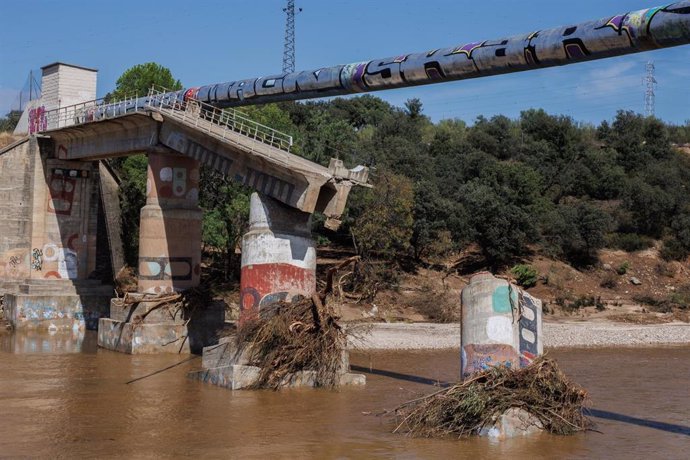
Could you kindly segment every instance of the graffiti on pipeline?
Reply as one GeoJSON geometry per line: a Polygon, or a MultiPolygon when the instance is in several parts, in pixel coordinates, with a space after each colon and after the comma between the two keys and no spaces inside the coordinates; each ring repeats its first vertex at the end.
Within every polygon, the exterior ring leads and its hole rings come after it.
{"type": "MultiPolygon", "coordinates": [[[[273,75],[189,88],[156,96],[156,103],[183,110],[187,101],[195,100],[221,107],[228,107],[350,94],[496,75],[599,59],[690,43],[690,0],[686,0],[665,6],[644,9],[577,24],[536,31],[503,39],[475,41],[448,48],[444,48],[311,70],[273,75]]],[[[126,114],[150,104],[148,96],[90,108],[85,120],[94,121],[126,114]]]]}

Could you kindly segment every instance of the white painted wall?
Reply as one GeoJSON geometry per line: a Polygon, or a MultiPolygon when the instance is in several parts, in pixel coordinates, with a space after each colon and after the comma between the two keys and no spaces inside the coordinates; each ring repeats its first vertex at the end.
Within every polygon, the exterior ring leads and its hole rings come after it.
{"type": "Polygon", "coordinates": [[[96,99],[97,71],[88,69],[81,68],[61,63],[57,63],[43,69],[42,82],[42,105],[48,110],[71,105],[87,101],[96,99]]]}

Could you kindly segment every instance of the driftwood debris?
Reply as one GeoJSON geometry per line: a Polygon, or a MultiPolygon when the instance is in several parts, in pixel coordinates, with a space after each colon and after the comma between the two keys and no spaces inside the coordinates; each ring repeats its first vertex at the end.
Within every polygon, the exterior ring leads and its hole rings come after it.
{"type": "Polygon", "coordinates": [[[465,381],[403,404],[396,408],[397,426],[394,431],[416,437],[459,437],[479,434],[483,428],[489,428],[495,424],[499,417],[511,408],[523,409],[533,416],[545,430],[555,434],[569,435],[592,428],[593,424],[584,414],[587,392],[576,384],[572,383],[558,367],[555,361],[546,357],[540,357],[528,367],[517,369],[510,369],[503,366],[494,367],[480,373],[465,381]]]}
{"type": "Polygon", "coordinates": [[[343,355],[346,345],[346,334],[338,323],[338,318],[327,304],[326,300],[333,288],[335,274],[344,267],[357,261],[359,257],[353,257],[330,269],[328,273],[325,289],[306,298],[289,303],[279,302],[261,311],[257,318],[248,321],[238,330],[237,341],[238,348],[248,351],[249,363],[261,369],[258,379],[253,388],[280,389],[293,374],[302,371],[315,371],[315,386],[326,387],[336,387],[339,383],[339,377],[343,370],[343,355]]]}

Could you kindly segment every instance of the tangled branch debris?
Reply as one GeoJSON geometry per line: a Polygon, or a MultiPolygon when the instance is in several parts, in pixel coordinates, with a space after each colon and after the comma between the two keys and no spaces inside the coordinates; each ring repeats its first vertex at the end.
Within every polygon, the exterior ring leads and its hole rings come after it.
{"type": "Polygon", "coordinates": [[[261,311],[260,317],[246,323],[239,329],[237,337],[238,348],[248,351],[250,364],[261,368],[259,377],[253,388],[264,388],[276,390],[285,385],[294,374],[301,371],[315,371],[315,386],[324,387],[336,387],[339,383],[339,377],[343,370],[343,355],[346,345],[346,334],[338,323],[338,318],[326,304],[326,298],[333,288],[334,284],[333,278],[338,270],[359,259],[354,257],[329,270],[326,288],[320,293],[316,293],[311,297],[290,303],[280,302],[261,311]]]}
{"type": "MultiPolygon", "coordinates": [[[[353,262],[352,270],[344,272],[338,276],[337,280],[332,280],[333,295],[343,301],[358,303],[373,300],[377,293],[382,282],[382,279],[386,277],[386,267],[378,267],[368,262],[362,261],[358,256],[344,261],[349,263],[353,262]]],[[[331,273],[329,272],[330,279],[332,279],[331,273]]]]}
{"type": "Polygon", "coordinates": [[[491,427],[501,415],[511,408],[523,409],[536,418],[544,429],[554,434],[569,435],[592,428],[592,422],[583,414],[587,394],[585,390],[569,381],[553,360],[542,356],[526,368],[512,369],[501,366],[491,368],[463,382],[424,397],[406,402],[394,410],[399,423],[394,431],[417,437],[437,437],[478,435],[482,429],[491,427]]]}
{"type": "Polygon", "coordinates": [[[211,284],[202,284],[198,286],[188,289],[181,293],[165,293],[157,295],[132,295],[126,292],[120,301],[125,305],[133,305],[133,311],[136,311],[136,306],[141,303],[147,303],[147,309],[142,313],[132,317],[131,322],[135,325],[143,323],[148,315],[155,311],[163,310],[170,319],[173,320],[182,316],[189,320],[195,310],[202,310],[208,306],[211,302],[213,297],[211,284]]]}
{"type": "Polygon", "coordinates": [[[137,290],[138,284],[135,272],[133,268],[128,266],[123,266],[116,275],[115,280],[115,290],[118,296],[125,296],[129,292],[136,292],[137,290]]]}

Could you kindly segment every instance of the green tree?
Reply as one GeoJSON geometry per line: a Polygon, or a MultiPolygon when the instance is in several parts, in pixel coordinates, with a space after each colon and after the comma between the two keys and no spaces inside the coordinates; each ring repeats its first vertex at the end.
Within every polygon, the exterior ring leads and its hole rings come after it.
{"type": "Polygon", "coordinates": [[[537,235],[533,224],[533,220],[526,211],[502,198],[493,187],[475,180],[464,185],[461,189],[460,193],[471,229],[470,240],[478,243],[488,264],[495,269],[503,267],[518,258],[528,253],[528,243],[536,240],[537,235]]]}
{"type": "Polygon", "coordinates": [[[12,132],[15,128],[18,123],[21,116],[22,112],[17,110],[13,110],[8,112],[5,117],[0,118],[0,132],[12,132]]]}
{"type": "Polygon", "coordinates": [[[375,254],[392,261],[407,256],[413,231],[413,215],[414,193],[413,185],[409,178],[383,171],[376,179],[374,188],[361,191],[354,199],[351,207],[355,218],[350,229],[357,246],[358,252],[365,257],[369,257],[375,254]]]}
{"type": "Polygon", "coordinates": [[[589,202],[568,202],[554,208],[544,215],[541,221],[542,235],[552,255],[560,257],[577,266],[585,266],[593,264],[597,259],[597,252],[606,244],[606,234],[611,230],[612,222],[609,215],[589,202]]]}
{"type": "Polygon", "coordinates": [[[203,166],[201,175],[199,205],[204,211],[202,226],[202,241],[204,245],[205,253],[215,260],[221,262],[221,269],[225,280],[239,279],[240,267],[240,257],[236,250],[240,244],[242,236],[247,230],[249,215],[249,202],[251,190],[234,182],[216,171],[203,166]]]}
{"type": "Polygon", "coordinates": [[[120,194],[122,225],[122,238],[126,264],[134,267],[138,266],[139,235],[140,219],[140,210],[146,203],[146,190],[148,158],[144,153],[127,157],[115,163],[117,172],[121,179],[120,188],[120,194]]]}
{"type": "Polygon", "coordinates": [[[170,90],[179,90],[183,88],[181,82],[175,79],[169,69],[161,65],[154,62],[149,62],[142,64],[138,64],[126,70],[118,79],[114,90],[106,95],[106,100],[116,101],[135,96],[142,96],[147,95],[152,86],[163,88],[170,90]]]}

